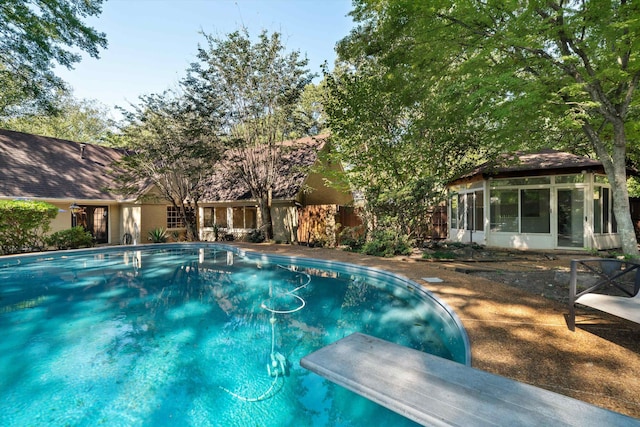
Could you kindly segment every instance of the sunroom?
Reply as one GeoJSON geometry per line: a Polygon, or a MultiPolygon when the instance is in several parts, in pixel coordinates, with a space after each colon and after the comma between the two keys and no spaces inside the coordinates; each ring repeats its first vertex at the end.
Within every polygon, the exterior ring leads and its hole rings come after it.
{"type": "Polygon", "coordinates": [[[619,247],[620,241],[612,208],[612,192],[601,163],[592,159],[552,150],[547,150],[537,153],[505,157],[499,162],[487,163],[448,184],[449,198],[449,240],[457,242],[473,242],[492,247],[539,250],[560,249],[607,249],[619,247]]]}

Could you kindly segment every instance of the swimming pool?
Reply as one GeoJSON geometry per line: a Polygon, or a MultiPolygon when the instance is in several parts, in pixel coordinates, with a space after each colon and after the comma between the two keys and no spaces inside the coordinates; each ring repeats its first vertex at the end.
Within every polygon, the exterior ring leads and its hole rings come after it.
{"type": "Polygon", "coordinates": [[[0,342],[0,426],[96,425],[121,426],[163,425],[198,426],[302,426],[415,425],[409,421],[299,367],[301,357],[354,332],[362,332],[468,364],[470,355],[468,338],[456,316],[444,304],[412,282],[384,271],[347,264],[253,253],[218,244],[167,244],[56,252],[0,258],[0,329],[5,336],[0,342]]]}

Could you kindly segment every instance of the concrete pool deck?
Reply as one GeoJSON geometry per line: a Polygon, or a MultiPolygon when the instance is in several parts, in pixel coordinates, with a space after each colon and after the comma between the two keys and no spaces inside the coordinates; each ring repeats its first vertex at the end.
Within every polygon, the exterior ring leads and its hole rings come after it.
{"type": "Polygon", "coordinates": [[[287,245],[235,243],[244,249],[290,256],[325,259],[364,265],[398,273],[423,285],[449,305],[461,320],[470,338],[473,367],[568,396],[636,418],[640,417],[640,326],[599,312],[578,309],[576,332],[568,330],[565,316],[569,313],[566,305],[510,286],[448,269],[437,263],[421,262],[401,257],[386,259],[347,252],[336,249],[287,245]],[[443,281],[425,281],[424,278],[437,278],[443,281]]]}

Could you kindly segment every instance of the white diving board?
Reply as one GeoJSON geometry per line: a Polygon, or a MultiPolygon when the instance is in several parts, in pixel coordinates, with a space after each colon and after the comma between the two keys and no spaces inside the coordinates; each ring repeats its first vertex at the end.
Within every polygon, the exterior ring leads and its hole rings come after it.
{"type": "Polygon", "coordinates": [[[442,358],[359,333],[355,333],[306,356],[299,362],[301,366],[414,421],[428,426],[595,426],[640,426],[640,420],[617,413],[556,393],[482,371],[442,358]]]}

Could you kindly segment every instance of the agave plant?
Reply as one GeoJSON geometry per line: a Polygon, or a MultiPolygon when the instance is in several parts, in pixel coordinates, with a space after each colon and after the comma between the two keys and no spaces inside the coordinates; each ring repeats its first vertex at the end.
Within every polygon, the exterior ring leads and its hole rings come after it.
{"type": "Polygon", "coordinates": [[[164,228],[160,227],[157,227],[149,231],[149,240],[153,242],[154,243],[163,243],[167,242],[168,236],[167,237],[167,232],[164,228]]]}

